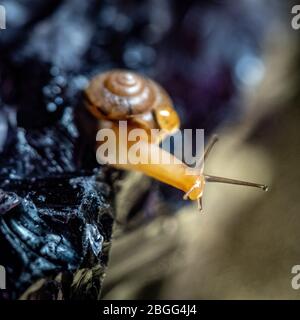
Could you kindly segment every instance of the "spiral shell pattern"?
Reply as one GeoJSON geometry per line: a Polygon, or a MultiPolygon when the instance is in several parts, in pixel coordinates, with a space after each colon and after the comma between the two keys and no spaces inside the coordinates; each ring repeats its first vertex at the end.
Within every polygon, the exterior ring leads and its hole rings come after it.
{"type": "Polygon", "coordinates": [[[158,87],[150,80],[130,71],[122,70],[114,70],[100,75],[94,78],[86,91],[87,96],[90,103],[97,108],[99,112],[109,119],[125,119],[129,117],[151,111],[156,106],[157,98],[160,94],[158,87]]]}

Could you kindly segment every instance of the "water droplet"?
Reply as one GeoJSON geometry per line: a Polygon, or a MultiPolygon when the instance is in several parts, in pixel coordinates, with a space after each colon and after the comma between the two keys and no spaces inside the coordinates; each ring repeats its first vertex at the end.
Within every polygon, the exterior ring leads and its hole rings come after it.
{"type": "Polygon", "coordinates": [[[95,256],[98,256],[101,251],[103,242],[103,237],[96,226],[91,224],[87,224],[87,236],[91,247],[95,256]]]}
{"type": "Polygon", "coordinates": [[[47,110],[50,112],[55,112],[57,109],[57,105],[55,103],[51,102],[52,103],[48,103],[47,106],[47,110]]]}

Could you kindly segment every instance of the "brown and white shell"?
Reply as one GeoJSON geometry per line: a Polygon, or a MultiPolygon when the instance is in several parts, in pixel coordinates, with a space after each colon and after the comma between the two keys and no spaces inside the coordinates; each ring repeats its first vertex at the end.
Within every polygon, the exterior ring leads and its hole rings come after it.
{"type": "Polygon", "coordinates": [[[150,79],[133,72],[126,70],[115,69],[95,76],[90,82],[85,91],[86,100],[86,104],[91,112],[99,119],[112,120],[123,120],[130,119],[145,127],[163,129],[167,132],[172,132],[178,129],[180,122],[179,117],[174,109],[170,98],[163,88],[150,79]]]}

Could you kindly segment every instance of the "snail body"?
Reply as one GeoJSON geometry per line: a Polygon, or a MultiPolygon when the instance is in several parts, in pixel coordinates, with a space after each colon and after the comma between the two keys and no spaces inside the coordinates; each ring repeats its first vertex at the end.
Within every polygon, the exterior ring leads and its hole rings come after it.
{"type": "MultiPolygon", "coordinates": [[[[109,128],[115,131],[116,141],[110,142],[117,144],[117,148],[112,145],[113,155],[119,159],[128,153],[133,143],[124,144],[119,122],[125,120],[129,131],[128,135],[135,129],[144,129],[147,133],[139,143],[140,158],[145,161],[135,164],[128,162],[122,164],[118,163],[114,164],[115,167],[123,169],[139,171],[145,174],[181,190],[185,192],[184,199],[198,200],[199,207],[202,208],[201,201],[205,184],[207,182],[217,182],[244,185],[266,189],[266,186],[258,184],[230,179],[211,176],[200,173],[199,174],[187,175],[188,166],[178,159],[166,151],[159,147],[159,142],[179,129],[180,125],[180,119],[173,106],[171,99],[164,89],[158,84],[150,79],[130,71],[117,69],[102,73],[93,78],[85,90],[85,104],[88,109],[99,121],[99,129],[109,128]],[[168,163],[155,163],[150,160],[149,154],[157,154],[169,156],[173,160],[168,163]],[[158,129],[155,136],[152,129],[158,129]],[[122,152],[118,146],[123,146],[122,152]]],[[[216,141],[215,137],[204,153],[203,162],[216,141]]]]}

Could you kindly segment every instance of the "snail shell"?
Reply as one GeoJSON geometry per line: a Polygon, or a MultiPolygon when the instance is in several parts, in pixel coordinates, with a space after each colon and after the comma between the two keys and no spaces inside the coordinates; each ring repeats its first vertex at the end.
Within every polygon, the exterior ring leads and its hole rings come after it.
{"type": "Polygon", "coordinates": [[[136,122],[145,127],[155,128],[159,128],[169,132],[175,131],[179,126],[180,121],[178,116],[167,93],[156,83],[150,79],[133,72],[125,70],[113,70],[98,75],[91,80],[89,86],[85,89],[86,103],[90,111],[99,119],[114,120],[121,120],[130,119],[134,122],[136,122]]]}

